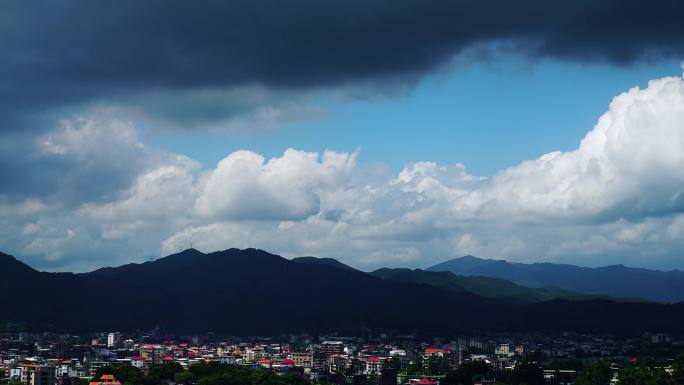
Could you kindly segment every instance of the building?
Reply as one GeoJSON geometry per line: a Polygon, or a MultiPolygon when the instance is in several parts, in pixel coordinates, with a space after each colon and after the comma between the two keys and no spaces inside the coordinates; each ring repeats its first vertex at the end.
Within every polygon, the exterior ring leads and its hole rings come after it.
{"type": "Polygon", "coordinates": [[[292,352],[289,358],[294,361],[294,365],[306,368],[313,368],[313,354],[308,352],[292,352]]]}
{"type": "Polygon", "coordinates": [[[422,378],[418,379],[410,379],[409,382],[410,385],[438,385],[436,382],[430,379],[426,378],[422,378]]]}
{"type": "Polygon", "coordinates": [[[514,354],[511,350],[509,344],[500,344],[499,346],[495,348],[495,355],[500,356],[511,356],[514,354]]]}
{"type": "Polygon", "coordinates": [[[131,365],[142,370],[145,365],[145,359],[141,356],[135,356],[131,358],[131,365]]]}
{"type": "Polygon", "coordinates": [[[384,365],[384,359],[377,357],[371,357],[366,359],[365,363],[366,365],[364,372],[364,374],[369,375],[380,375],[384,365]]]}
{"type": "Polygon", "coordinates": [[[89,364],[88,372],[90,377],[94,377],[99,369],[106,366],[110,366],[108,362],[97,360],[99,361],[91,361],[89,364]]]}
{"type": "Polygon", "coordinates": [[[109,333],[107,339],[107,347],[114,347],[116,343],[116,334],[114,333],[109,333]]]}
{"type": "Polygon", "coordinates": [[[445,349],[435,348],[426,348],[424,351],[423,359],[427,361],[429,358],[434,357],[443,357],[449,352],[445,349]]]}
{"type": "Polygon", "coordinates": [[[166,355],[165,348],[159,345],[144,345],[140,350],[140,356],[146,361],[148,361],[153,364],[162,364],[166,355]]]}
{"type": "Polygon", "coordinates": [[[20,381],[27,385],[55,385],[55,379],[56,368],[50,365],[28,364],[23,364],[18,367],[21,369],[20,381]]]}
{"type": "Polygon", "coordinates": [[[342,354],[344,350],[344,346],[342,342],[340,341],[325,341],[321,343],[320,348],[320,352],[324,353],[327,355],[338,354],[342,354]]]}
{"type": "Polygon", "coordinates": [[[227,354],[225,355],[221,355],[218,357],[218,361],[223,364],[236,364],[237,362],[237,360],[235,356],[231,354],[227,354]]]}
{"type": "Polygon", "coordinates": [[[90,385],[121,385],[121,382],[116,379],[113,375],[102,375],[100,379],[98,380],[92,381],[88,384],[90,385]]]}
{"type": "Polygon", "coordinates": [[[524,354],[524,346],[522,345],[516,345],[515,350],[515,354],[519,356],[523,356],[524,354]]]}

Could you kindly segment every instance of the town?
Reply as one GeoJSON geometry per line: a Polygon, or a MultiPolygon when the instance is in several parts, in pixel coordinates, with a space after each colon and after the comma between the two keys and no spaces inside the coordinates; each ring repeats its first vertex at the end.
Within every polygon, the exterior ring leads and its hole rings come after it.
{"type": "Polygon", "coordinates": [[[367,385],[547,384],[595,384],[597,380],[587,380],[588,376],[602,376],[607,383],[648,383],[642,378],[667,378],[670,382],[653,382],[659,384],[679,384],[684,375],[684,340],[669,335],[647,333],[635,338],[621,338],[605,335],[531,333],[527,334],[462,336],[457,338],[421,338],[415,335],[397,335],[382,333],[353,336],[295,334],[272,337],[255,337],[247,338],[220,336],[212,334],[185,336],[166,335],[158,330],[145,333],[126,333],[112,332],[84,335],[21,332],[0,334],[0,381],[14,385],[103,385],[175,383],[181,385],[199,384],[204,385],[245,383],[234,380],[216,381],[207,376],[221,370],[236,370],[252,379],[255,372],[272,379],[250,382],[274,384],[302,383],[367,385]]]}

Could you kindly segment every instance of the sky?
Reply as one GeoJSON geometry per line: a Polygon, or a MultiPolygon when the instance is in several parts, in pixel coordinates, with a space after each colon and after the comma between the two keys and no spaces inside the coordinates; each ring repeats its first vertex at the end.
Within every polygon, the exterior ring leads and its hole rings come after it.
{"type": "Polygon", "coordinates": [[[273,1],[119,2],[97,7],[86,1],[52,2],[38,6],[23,1],[0,4],[0,169],[5,181],[0,188],[0,249],[41,270],[82,271],[157,258],[191,247],[207,252],[234,247],[257,247],[288,257],[309,255],[335,258],[366,271],[383,266],[421,268],[467,254],[525,262],[547,261],[592,266],[616,264],[662,269],[684,269],[684,42],[684,26],[677,20],[683,6],[675,1],[626,1],[550,3],[546,2],[390,1],[351,2],[302,0],[283,5],[273,1]]]}

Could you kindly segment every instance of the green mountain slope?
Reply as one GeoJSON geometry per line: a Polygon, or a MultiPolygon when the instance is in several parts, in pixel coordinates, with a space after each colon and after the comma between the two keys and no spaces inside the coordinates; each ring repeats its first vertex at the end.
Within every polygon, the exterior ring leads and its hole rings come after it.
{"type": "Polygon", "coordinates": [[[556,288],[532,288],[521,286],[509,281],[495,278],[475,276],[459,276],[449,272],[434,272],[417,269],[413,270],[403,268],[397,269],[383,268],[370,273],[370,274],[383,279],[399,282],[424,284],[454,292],[462,293],[466,292],[489,298],[495,298],[514,303],[532,303],[548,301],[559,299],[574,300],[583,300],[601,298],[608,298],[599,296],[583,294],[556,288]]]}

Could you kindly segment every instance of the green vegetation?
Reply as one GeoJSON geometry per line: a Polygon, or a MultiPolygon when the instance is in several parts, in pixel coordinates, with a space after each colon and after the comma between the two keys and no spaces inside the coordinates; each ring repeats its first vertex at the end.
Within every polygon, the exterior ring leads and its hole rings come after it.
{"type": "Polygon", "coordinates": [[[425,373],[429,376],[438,375],[442,375],[446,373],[449,369],[449,363],[447,357],[433,356],[429,357],[425,365],[425,373]]]}
{"type": "Polygon", "coordinates": [[[684,384],[684,353],[680,353],[673,362],[672,367],[673,371],[672,375],[673,381],[677,384],[684,384]]]}
{"type": "Polygon", "coordinates": [[[449,372],[443,381],[443,385],[470,385],[483,378],[492,379],[496,379],[498,385],[544,385],[543,371],[540,366],[535,363],[529,362],[524,362],[519,365],[512,371],[496,371],[487,363],[480,361],[463,363],[458,369],[449,372]]]}
{"type": "Polygon", "coordinates": [[[634,364],[624,367],[619,370],[618,377],[620,385],[680,385],[684,384],[684,353],[680,353],[672,364],[672,374],[668,373],[665,369],[666,364],[656,362],[651,359],[640,359],[634,364]]]}
{"type": "Polygon", "coordinates": [[[98,379],[105,374],[112,374],[123,383],[127,385],[157,385],[171,381],[184,385],[309,385],[303,377],[291,374],[279,375],[269,370],[263,369],[252,369],[242,366],[214,363],[205,363],[192,365],[186,370],[176,363],[166,363],[151,366],[148,375],[144,375],[141,370],[132,366],[106,367],[100,368],[93,379],[98,379]]]}
{"type": "Polygon", "coordinates": [[[400,358],[396,356],[394,356],[389,359],[387,363],[387,367],[397,370],[397,373],[402,372],[403,368],[402,367],[402,363],[400,358]]]}
{"type": "MultiPolygon", "coordinates": [[[[215,363],[205,363],[192,365],[186,370],[176,363],[165,363],[151,366],[146,376],[139,368],[130,366],[104,367],[98,370],[94,379],[98,379],[105,374],[112,374],[126,385],[157,385],[173,382],[179,385],[309,385],[308,381],[300,375],[294,374],[279,375],[267,369],[253,369],[243,366],[215,363]]],[[[498,385],[544,385],[543,369],[533,361],[524,361],[511,371],[499,371],[483,361],[467,362],[461,365],[455,370],[448,370],[448,362],[443,358],[435,356],[425,361],[422,355],[416,355],[406,367],[402,368],[401,359],[393,358],[388,361],[388,366],[398,370],[403,376],[414,377],[419,376],[442,377],[441,385],[472,385],[480,379],[496,379],[498,385]]],[[[650,359],[640,359],[635,363],[623,367],[618,371],[619,385],[684,385],[684,353],[677,356],[672,365],[671,374],[665,368],[666,364],[656,362],[650,359]]],[[[583,370],[581,362],[577,361],[558,362],[549,367],[555,369],[573,369],[582,371],[574,384],[579,385],[608,385],[613,376],[614,371],[608,361],[599,361],[583,370]]],[[[378,382],[378,378],[369,378],[369,385],[378,382]]],[[[0,369],[0,378],[4,375],[0,369]]]]}
{"type": "Polygon", "coordinates": [[[578,385],[605,385],[609,383],[612,377],[612,372],[611,367],[609,362],[605,361],[599,361],[584,370],[578,378],[575,384],[578,385]]]}
{"type": "MultiPolygon", "coordinates": [[[[678,355],[672,365],[672,371],[671,375],[665,368],[669,365],[661,362],[657,362],[652,359],[644,358],[639,359],[634,363],[623,367],[618,370],[618,384],[623,385],[684,385],[684,353],[678,355]]],[[[613,370],[607,361],[599,361],[583,371],[576,381],[575,385],[608,385],[613,376],[613,370]]]]}
{"type": "Polygon", "coordinates": [[[383,268],[369,273],[379,278],[400,282],[422,284],[432,286],[455,293],[470,293],[485,297],[501,299],[513,303],[531,303],[548,301],[557,299],[576,300],[583,300],[600,298],[614,299],[606,296],[583,294],[561,289],[548,287],[540,288],[533,288],[521,286],[507,280],[496,278],[477,276],[464,276],[456,275],[450,272],[436,272],[417,269],[413,270],[405,268],[392,269],[388,268],[383,268]]]}

